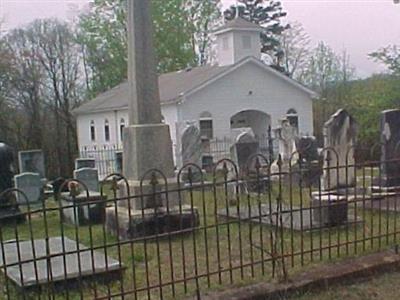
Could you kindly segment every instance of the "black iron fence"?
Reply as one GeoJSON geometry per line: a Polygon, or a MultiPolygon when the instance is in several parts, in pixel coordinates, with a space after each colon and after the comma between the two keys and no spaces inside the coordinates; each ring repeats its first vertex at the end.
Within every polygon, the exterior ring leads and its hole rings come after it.
{"type": "Polygon", "coordinates": [[[168,179],[158,170],[150,170],[139,183],[131,182],[119,175],[113,174],[104,179],[98,191],[88,191],[86,183],[75,180],[66,181],[59,189],[58,196],[39,203],[29,203],[30,195],[14,189],[3,192],[0,196],[3,205],[0,211],[0,259],[1,283],[5,298],[100,299],[120,298],[133,299],[178,299],[191,296],[200,300],[203,293],[225,286],[263,280],[286,279],[294,273],[311,265],[381,250],[398,244],[400,218],[398,177],[395,172],[400,172],[400,160],[380,161],[353,161],[350,149],[344,157],[332,149],[324,149],[326,162],[305,161],[300,154],[293,154],[298,159],[286,162],[279,158],[273,164],[262,154],[249,159],[247,168],[241,170],[230,160],[225,159],[218,162],[211,174],[204,174],[200,166],[190,164],[183,167],[174,180],[168,179]],[[27,203],[16,206],[16,194],[27,203]]]}

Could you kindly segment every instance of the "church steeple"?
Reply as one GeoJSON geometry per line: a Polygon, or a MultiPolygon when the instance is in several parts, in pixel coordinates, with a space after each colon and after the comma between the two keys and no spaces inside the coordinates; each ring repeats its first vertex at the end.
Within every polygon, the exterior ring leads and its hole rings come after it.
{"type": "Polygon", "coordinates": [[[222,66],[234,64],[242,59],[246,57],[251,56],[261,59],[261,45],[260,34],[262,30],[262,27],[256,24],[247,21],[240,17],[237,17],[215,31],[215,33],[217,40],[217,55],[218,65],[222,66]]]}

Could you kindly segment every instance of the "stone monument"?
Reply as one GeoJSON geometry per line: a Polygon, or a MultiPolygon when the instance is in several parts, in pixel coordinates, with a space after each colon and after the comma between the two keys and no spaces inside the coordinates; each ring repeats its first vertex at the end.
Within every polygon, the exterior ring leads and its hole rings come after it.
{"type": "Polygon", "coordinates": [[[357,129],[357,124],[351,115],[345,110],[341,109],[334,114],[324,125],[324,149],[332,149],[335,151],[324,151],[324,163],[323,186],[324,190],[336,190],[351,187],[355,185],[356,179],[354,170],[355,166],[354,151],[355,151],[354,146],[356,145],[357,129]]]}
{"type": "MultiPolygon", "coordinates": [[[[128,179],[131,199],[118,202],[118,210],[114,207],[108,208],[106,214],[106,220],[109,231],[123,238],[129,238],[163,232],[182,229],[171,222],[177,221],[186,228],[196,226],[198,222],[198,214],[196,210],[180,206],[181,210],[172,208],[181,204],[177,193],[168,192],[169,216],[165,208],[167,200],[163,191],[165,186],[162,182],[156,188],[147,181],[141,184],[144,175],[150,170],[156,169],[162,172],[168,180],[170,190],[176,187],[172,146],[169,125],[162,123],[162,119],[155,54],[152,38],[153,34],[151,15],[151,0],[130,0],[128,4],[128,71],[129,93],[129,125],[124,130],[123,168],[124,176],[128,179]]],[[[120,183],[120,197],[126,197],[128,193],[125,183],[120,183]]]]}
{"type": "Polygon", "coordinates": [[[322,190],[312,194],[312,198],[313,216],[315,221],[323,225],[340,225],[348,222],[348,201],[347,197],[356,183],[355,168],[354,147],[356,143],[357,129],[357,124],[351,115],[345,110],[341,109],[334,114],[324,125],[324,154],[322,186],[322,190]]]}
{"type": "Polygon", "coordinates": [[[40,202],[43,198],[43,184],[40,175],[37,173],[23,173],[15,176],[14,179],[15,183],[15,187],[20,190],[23,191],[27,198],[23,197],[21,194],[17,193],[17,200],[18,204],[23,205],[27,205],[36,204],[40,202]]]}
{"type": "Polygon", "coordinates": [[[296,151],[296,147],[297,129],[290,124],[289,120],[285,119],[282,119],[279,128],[277,128],[275,132],[279,142],[279,152],[281,155],[282,159],[284,162],[288,162],[296,151]]]}
{"type": "Polygon", "coordinates": [[[44,155],[42,150],[30,150],[26,151],[19,151],[18,154],[19,169],[20,173],[37,173],[42,177],[40,178],[44,178],[46,177],[45,172],[45,166],[44,155]]]}
{"type": "Polygon", "coordinates": [[[181,143],[180,144],[180,155],[181,163],[180,167],[181,167],[189,163],[193,163],[200,166],[202,159],[202,141],[200,131],[198,127],[193,124],[186,124],[182,131],[182,134],[180,139],[181,143]]]}
{"type": "Polygon", "coordinates": [[[3,194],[6,190],[13,188],[12,179],[14,174],[13,169],[14,156],[13,151],[11,147],[4,143],[0,142],[0,224],[7,224],[11,220],[19,222],[24,220],[24,217],[20,215],[20,211],[14,195],[13,193],[3,194]]]}
{"type": "Polygon", "coordinates": [[[242,128],[238,129],[232,129],[232,136],[233,144],[230,148],[231,156],[232,161],[234,161],[238,168],[240,174],[244,174],[252,169],[251,163],[255,163],[250,161],[251,157],[256,155],[260,153],[260,146],[258,142],[252,129],[250,128],[242,128]]]}
{"type": "Polygon", "coordinates": [[[75,170],[77,170],[83,168],[92,168],[92,169],[96,168],[96,160],[92,158],[79,158],[75,160],[75,170]]]}
{"type": "Polygon", "coordinates": [[[379,188],[383,187],[387,188],[400,189],[400,114],[400,109],[382,111],[381,116],[381,123],[380,127],[381,135],[381,174],[380,178],[374,178],[374,185],[379,188]]]}

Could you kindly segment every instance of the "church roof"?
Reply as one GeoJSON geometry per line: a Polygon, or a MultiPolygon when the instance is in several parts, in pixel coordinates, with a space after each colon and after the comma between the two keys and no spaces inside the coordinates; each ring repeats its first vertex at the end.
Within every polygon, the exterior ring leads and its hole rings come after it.
{"type": "MultiPolygon", "coordinates": [[[[191,68],[176,72],[167,73],[160,76],[159,77],[160,100],[161,104],[166,104],[175,102],[183,94],[195,88],[228,69],[230,66],[203,66],[201,67],[191,68]]],[[[82,105],[73,112],[76,114],[82,114],[106,111],[127,109],[128,107],[129,87],[126,81],[109,90],[99,95],[98,96],[82,105]]]]}
{"type": "MultiPolygon", "coordinates": [[[[235,70],[244,64],[252,62],[262,68],[266,71],[278,77],[314,98],[318,96],[317,94],[298,82],[268,66],[259,60],[251,56],[241,60],[235,64],[227,66],[204,66],[186,69],[181,71],[164,74],[159,76],[159,80],[160,100],[161,104],[169,104],[176,103],[184,95],[189,95],[199,89],[201,89],[216,80],[235,70]]],[[[129,87],[127,82],[123,82],[110,90],[99,95],[95,98],[85,103],[73,111],[77,115],[128,109],[129,87]]]]}
{"type": "Polygon", "coordinates": [[[240,17],[238,17],[234,19],[226,22],[222,27],[218,28],[215,32],[215,34],[217,34],[234,29],[242,30],[261,31],[262,27],[259,25],[252,22],[250,22],[240,17]]]}

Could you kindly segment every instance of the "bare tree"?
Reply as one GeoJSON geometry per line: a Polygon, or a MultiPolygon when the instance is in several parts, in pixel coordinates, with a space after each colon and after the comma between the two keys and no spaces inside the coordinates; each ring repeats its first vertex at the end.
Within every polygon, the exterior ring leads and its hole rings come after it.
{"type": "Polygon", "coordinates": [[[307,65],[309,59],[310,51],[310,37],[305,31],[303,27],[300,23],[296,22],[291,24],[289,28],[283,32],[281,36],[279,37],[280,41],[281,48],[283,52],[283,56],[281,62],[288,76],[295,78],[299,77],[304,70],[307,65]]]}

